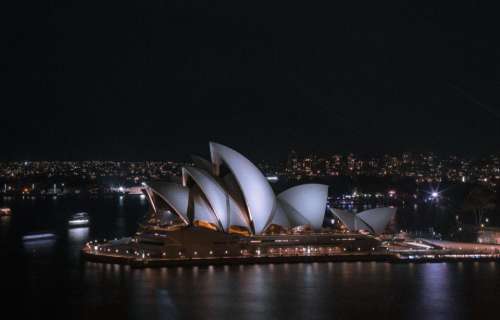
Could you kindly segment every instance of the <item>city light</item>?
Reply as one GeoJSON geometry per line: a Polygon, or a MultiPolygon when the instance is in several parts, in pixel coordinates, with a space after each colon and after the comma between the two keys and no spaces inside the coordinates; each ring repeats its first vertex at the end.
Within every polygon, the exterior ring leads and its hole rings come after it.
{"type": "Polygon", "coordinates": [[[441,197],[441,191],[438,191],[440,190],[432,188],[428,193],[427,201],[439,201],[441,197]]]}

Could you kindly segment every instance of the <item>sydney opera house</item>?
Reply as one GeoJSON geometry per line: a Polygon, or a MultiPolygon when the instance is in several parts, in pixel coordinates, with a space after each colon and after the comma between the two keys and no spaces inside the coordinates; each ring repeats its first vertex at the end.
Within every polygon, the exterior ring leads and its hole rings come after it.
{"type": "Polygon", "coordinates": [[[152,182],[145,185],[143,190],[150,204],[150,209],[138,232],[127,242],[118,242],[104,246],[88,246],[97,251],[113,252],[127,255],[163,259],[201,259],[221,257],[301,256],[308,255],[331,255],[355,251],[375,251],[380,244],[376,234],[382,234],[396,211],[392,208],[382,208],[370,210],[356,214],[341,210],[328,208],[343,225],[342,231],[329,229],[323,226],[327,210],[328,186],[320,184],[304,184],[292,187],[276,195],[267,179],[253,163],[236,151],[226,146],[210,142],[210,160],[199,157],[193,157],[194,166],[183,167],[181,182],[152,182]]]}
{"type": "Polygon", "coordinates": [[[182,184],[168,183],[150,183],[145,190],[153,211],[149,223],[160,229],[171,224],[179,224],[199,226],[222,232],[249,235],[260,235],[275,231],[307,227],[318,232],[322,227],[327,204],[328,186],[318,184],[305,184],[288,189],[276,196],[266,178],[254,164],[237,152],[225,146],[215,143],[210,143],[211,162],[198,157],[194,157],[195,166],[182,168],[182,184]]]}

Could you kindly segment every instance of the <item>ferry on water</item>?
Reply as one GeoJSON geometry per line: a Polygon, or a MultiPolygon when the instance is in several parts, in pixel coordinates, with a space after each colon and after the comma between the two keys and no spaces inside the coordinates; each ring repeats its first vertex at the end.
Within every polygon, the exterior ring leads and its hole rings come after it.
{"type": "Polygon", "coordinates": [[[87,226],[90,222],[89,218],[88,213],[84,212],[79,212],[81,213],[77,213],[70,218],[68,222],[68,223],[70,227],[80,227],[87,226]]]}
{"type": "Polygon", "coordinates": [[[0,210],[0,216],[11,216],[12,212],[10,208],[6,207],[1,207],[0,210]]]}
{"type": "Polygon", "coordinates": [[[54,233],[45,231],[41,231],[37,232],[32,232],[27,234],[22,237],[23,241],[27,242],[29,241],[48,240],[53,239],[57,236],[54,233]]]}

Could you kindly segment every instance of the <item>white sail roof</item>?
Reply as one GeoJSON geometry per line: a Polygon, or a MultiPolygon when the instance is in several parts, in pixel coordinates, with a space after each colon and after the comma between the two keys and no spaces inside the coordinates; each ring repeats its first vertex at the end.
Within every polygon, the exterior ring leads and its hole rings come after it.
{"type": "Polygon", "coordinates": [[[188,179],[191,178],[198,186],[206,197],[218,220],[219,220],[217,224],[221,225],[224,231],[227,231],[229,226],[229,212],[227,196],[224,190],[215,180],[215,179],[204,170],[192,167],[184,167],[182,169],[183,183],[186,187],[188,179]]]}
{"type": "Polygon", "coordinates": [[[383,233],[394,216],[397,210],[395,207],[386,207],[384,208],[377,208],[364,211],[358,213],[354,213],[344,210],[334,208],[330,208],[330,210],[350,231],[368,230],[374,233],[379,234],[383,233]]]}
{"type": "Polygon", "coordinates": [[[304,185],[299,185],[286,190],[280,194],[277,197],[284,206],[285,211],[291,216],[296,216],[297,213],[308,221],[314,230],[318,230],[322,228],[325,213],[328,194],[328,186],[320,184],[302,184],[304,185]]]}
{"type": "Polygon", "coordinates": [[[148,185],[151,191],[165,201],[186,224],[190,224],[187,215],[188,204],[189,190],[181,185],[174,183],[156,183],[154,182],[148,185]]]}
{"type": "Polygon", "coordinates": [[[275,211],[273,215],[273,217],[269,225],[273,224],[278,225],[284,228],[289,228],[292,226],[290,220],[285,211],[280,203],[280,201],[277,201],[277,203],[275,211]]]}
{"type": "Polygon", "coordinates": [[[275,196],[267,180],[257,167],[241,154],[230,148],[217,143],[211,142],[210,149],[212,162],[215,168],[215,174],[218,175],[222,164],[226,165],[236,180],[242,192],[250,220],[253,225],[254,233],[259,234],[263,232],[275,207],[275,196]]]}
{"type": "Polygon", "coordinates": [[[183,167],[182,172],[182,185],[174,183],[153,183],[145,190],[156,213],[157,210],[153,195],[160,197],[186,224],[190,223],[189,219],[207,221],[218,225],[221,231],[228,231],[232,225],[247,228],[254,234],[262,234],[271,223],[286,228],[309,225],[317,231],[322,227],[327,200],[328,186],[319,184],[306,184],[290,188],[276,197],[268,181],[258,168],[242,155],[231,148],[211,142],[210,151],[212,163],[194,155],[193,160],[198,167],[183,167]]]}
{"type": "Polygon", "coordinates": [[[330,211],[345,225],[348,229],[353,231],[358,229],[355,226],[355,214],[346,210],[343,210],[335,208],[329,208],[330,211]]]}
{"type": "Polygon", "coordinates": [[[369,210],[364,211],[357,214],[357,216],[372,228],[374,232],[378,234],[383,233],[394,216],[397,209],[393,207],[385,207],[383,208],[377,208],[369,210]]]}
{"type": "Polygon", "coordinates": [[[193,221],[204,221],[212,223],[220,229],[223,230],[223,228],[219,220],[209,204],[203,198],[200,194],[193,195],[193,221]]]}

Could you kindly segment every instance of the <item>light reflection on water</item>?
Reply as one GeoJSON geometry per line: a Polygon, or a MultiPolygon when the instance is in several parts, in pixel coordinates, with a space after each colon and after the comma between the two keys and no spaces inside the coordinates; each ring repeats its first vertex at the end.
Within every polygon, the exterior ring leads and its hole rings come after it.
{"type": "MultiPolygon", "coordinates": [[[[431,264],[425,264],[421,266],[419,275],[420,283],[419,297],[422,306],[418,311],[422,318],[427,318],[445,315],[450,318],[454,318],[456,308],[454,305],[459,301],[455,301],[453,290],[453,279],[450,279],[450,265],[445,263],[435,263],[431,264]]],[[[457,268],[458,275],[460,278],[460,272],[457,268]]],[[[456,265],[454,265],[455,270],[456,265]]]]}
{"type": "Polygon", "coordinates": [[[11,216],[0,216],[0,224],[2,225],[6,225],[10,224],[11,216]]]}
{"type": "Polygon", "coordinates": [[[23,245],[26,253],[33,255],[38,255],[42,254],[45,255],[49,254],[53,252],[53,249],[56,243],[56,239],[39,239],[41,240],[25,241],[24,241],[23,245]]]}
{"type": "Polygon", "coordinates": [[[9,232],[11,220],[11,216],[1,216],[0,219],[0,231],[1,231],[0,235],[2,238],[7,237],[7,233],[9,232]]]}
{"type": "Polygon", "coordinates": [[[68,236],[70,241],[74,244],[83,244],[88,241],[89,235],[89,227],[80,227],[76,228],[70,228],[68,231],[68,236]]]}
{"type": "Polygon", "coordinates": [[[362,263],[311,263],[144,269],[135,269],[125,266],[82,262],[78,251],[83,243],[92,239],[132,234],[145,209],[140,202],[126,198],[122,203],[115,199],[90,204],[70,203],[62,198],[52,207],[49,203],[43,211],[37,206],[18,207],[8,226],[10,232],[4,232],[4,220],[2,220],[2,238],[10,241],[9,253],[21,251],[21,257],[8,271],[0,273],[2,288],[18,301],[29,303],[29,308],[23,308],[32,316],[42,317],[58,311],[74,319],[219,319],[371,319],[375,318],[394,319],[429,319],[492,318],[488,311],[497,304],[500,279],[498,263],[418,264],[362,263]],[[19,240],[25,232],[42,227],[31,223],[37,218],[44,227],[57,231],[59,237],[55,240],[24,244],[19,240]],[[87,210],[92,217],[92,226],[84,228],[67,229],[67,220],[56,216],[67,206],[68,215],[78,210],[87,210]],[[53,212],[54,220],[47,219],[39,213],[53,212]],[[52,221],[61,221],[61,225],[52,225],[52,221]]]}
{"type": "MultiPolygon", "coordinates": [[[[386,263],[318,263],[314,264],[285,264],[206,267],[134,270],[131,280],[134,289],[128,292],[128,298],[134,307],[134,315],[159,319],[164,312],[185,318],[203,319],[207,318],[232,319],[236,313],[240,319],[263,318],[301,318],[328,319],[335,314],[350,318],[373,316],[369,308],[385,309],[384,314],[387,319],[409,318],[416,319],[429,318],[456,319],[460,318],[459,309],[466,305],[466,293],[460,287],[456,277],[462,277],[459,265],[449,264],[431,264],[393,265],[386,263]],[[402,303],[402,307],[394,308],[402,303]],[[385,277],[388,272],[391,276],[385,277]]],[[[489,270],[496,271],[496,263],[479,264],[480,271],[489,270]]]]}

